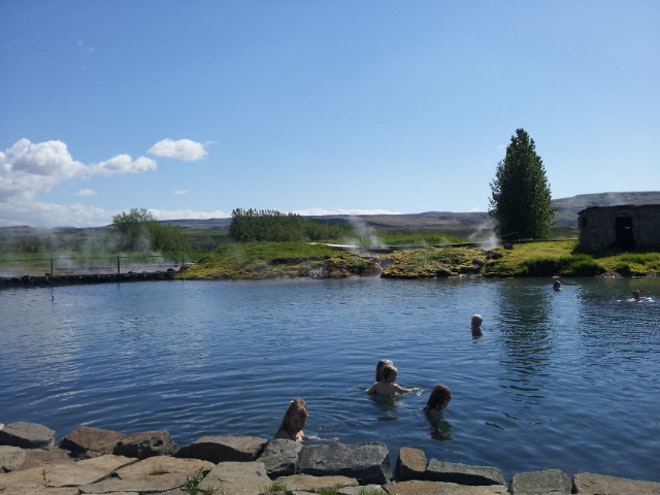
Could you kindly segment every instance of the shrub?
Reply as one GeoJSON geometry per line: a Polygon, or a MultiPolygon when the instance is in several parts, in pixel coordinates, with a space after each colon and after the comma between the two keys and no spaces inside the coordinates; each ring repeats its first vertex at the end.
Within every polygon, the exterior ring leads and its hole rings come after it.
{"type": "Polygon", "coordinates": [[[561,264],[559,259],[547,258],[533,258],[526,262],[525,265],[527,269],[527,275],[535,277],[552,276],[560,273],[561,269],[561,264]]]}
{"type": "Polygon", "coordinates": [[[578,277],[585,276],[595,276],[603,273],[606,271],[600,265],[592,260],[579,258],[577,259],[572,259],[562,270],[561,275],[566,276],[574,276],[578,277]]]}

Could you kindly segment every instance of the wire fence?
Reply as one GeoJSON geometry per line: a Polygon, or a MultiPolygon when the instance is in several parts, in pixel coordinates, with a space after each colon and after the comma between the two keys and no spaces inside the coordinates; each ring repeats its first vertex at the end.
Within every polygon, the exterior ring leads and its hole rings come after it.
{"type": "Polygon", "coordinates": [[[6,277],[76,275],[111,274],[154,272],[172,270],[179,271],[185,263],[183,258],[177,261],[155,255],[153,256],[117,256],[111,257],[77,258],[56,257],[48,258],[0,260],[0,277],[6,277]]]}

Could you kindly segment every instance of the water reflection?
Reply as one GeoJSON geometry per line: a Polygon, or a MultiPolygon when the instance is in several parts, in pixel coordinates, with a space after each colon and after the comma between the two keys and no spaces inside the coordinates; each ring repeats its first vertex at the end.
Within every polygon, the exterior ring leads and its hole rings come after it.
{"type": "Polygon", "coordinates": [[[374,394],[369,394],[368,396],[374,405],[378,415],[377,419],[380,421],[389,421],[398,419],[397,411],[399,408],[399,397],[393,396],[386,396],[374,394]]]}
{"type": "Polygon", "coordinates": [[[500,305],[500,313],[499,332],[504,337],[503,341],[506,351],[506,358],[501,361],[502,365],[515,373],[516,381],[513,387],[523,390],[534,390],[538,387],[528,387],[533,375],[542,375],[544,367],[549,363],[554,348],[552,340],[552,323],[548,315],[551,307],[551,296],[557,296],[547,286],[535,286],[527,284],[523,286],[514,282],[497,286],[498,298],[500,305]]]}
{"type": "Polygon", "coordinates": [[[452,427],[450,423],[446,420],[442,420],[432,425],[431,437],[436,440],[443,441],[447,441],[452,439],[452,427]]]}

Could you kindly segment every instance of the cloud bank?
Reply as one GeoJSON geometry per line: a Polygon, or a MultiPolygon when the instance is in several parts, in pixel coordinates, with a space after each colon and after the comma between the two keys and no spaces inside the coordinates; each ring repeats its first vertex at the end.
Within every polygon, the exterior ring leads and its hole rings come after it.
{"type": "MultiPolygon", "coordinates": [[[[79,189],[73,194],[79,202],[67,205],[39,201],[39,195],[44,194],[72,179],[81,178],[89,179],[94,177],[101,178],[120,175],[133,175],[157,171],[157,161],[144,155],[134,158],[127,154],[120,154],[97,163],[86,164],[73,159],[65,142],[54,140],[34,143],[26,138],[22,138],[0,154],[0,226],[63,227],[97,227],[111,224],[112,217],[123,212],[103,209],[82,202],[97,197],[97,191],[90,188],[79,189]]],[[[168,138],[157,142],[146,152],[150,155],[190,161],[201,160],[208,155],[205,145],[188,139],[173,140],[168,138]]],[[[231,214],[223,211],[167,210],[147,208],[156,220],[228,218],[231,214]]],[[[341,209],[331,210],[319,208],[291,211],[302,216],[342,215],[398,214],[388,210],[355,210],[341,209]]],[[[190,194],[188,189],[173,190],[174,195],[190,194]]]]}
{"type": "MultiPolygon", "coordinates": [[[[64,142],[55,140],[34,143],[23,137],[0,154],[0,226],[27,225],[38,227],[73,226],[81,227],[107,225],[119,211],[109,211],[80,203],[64,205],[43,202],[38,200],[38,196],[48,192],[69,180],[76,178],[106,177],[118,175],[139,174],[157,170],[157,162],[152,158],[141,156],[134,159],[129,154],[120,154],[97,163],[85,164],[73,158],[64,142]]],[[[165,139],[152,146],[148,152],[157,156],[166,156],[189,161],[203,159],[207,154],[202,144],[186,139],[177,140],[165,139]]],[[[88,198],[97,195],[94,190],[86,188],[74,193],[80,198],[88,198]]],[[[198,217],[192,217],[193,213],[188,212],[186,218],[211,218],[207,212],[198,212],[198,217]]],[[[214,214],[223,212],[210,212],[214,214]]]]}

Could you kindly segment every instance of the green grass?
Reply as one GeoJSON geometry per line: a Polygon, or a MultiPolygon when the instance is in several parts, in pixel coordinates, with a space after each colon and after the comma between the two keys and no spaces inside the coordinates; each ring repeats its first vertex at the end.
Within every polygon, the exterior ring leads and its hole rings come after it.
{"type": "Polygon", "coordinates": [[[608,272],[615,272],[625,276],[643,276],[649,273],[660,273],[660,252],[646,252],[644,253],[607,254],[595,258],[598,263],[608,272]]]}
{"type": "Polygon", "coordinates": [[[390,278],[439,278],[467,274],[479,273],[480,268],[485,263],[486,255],[484,250],[476,248],[423,248],[396,252],[389,257],[391,264],[388,268],[384,270],[382,276],[390,278]]]}
{"type": "Polygon", "coordinates": [[[439,246],[456,243],[465,242],[465,240],[451,235],[440,233],[408,233],[386,232],[378,232],[378,238],[384,245],[391,246],[439,246]]]}
{"type": "Polygon", "coordinates": [[[191,495],[211,495],[214,491],[211,489],[200,489],[199,485],[209,471],[199,469],[194,473],[190,476],[187,477],[186,483],[183,488],[183,490],[191,495]]]}
{"type": "Polygon", "coordinates": [[[521,244],[515,244],[511,250],[499,248],[495,251],[499,257],[488,262],[484,268],[484,276],[512,276],[516,277],[535,276],[561,276],[568,277],[595,276],[607,273],[615,273],[622,276],[641,276],[660,273],[660,252],[632,253],[606,253],[590,254],[581,252],[578,248],[577,241],[557,241],[555,242],[536,242],[521,244]]]}
{"type": "MultiPolygon", "coordinates": [[[[259,242],[235,243],[224,234],[215,236],[211,233],[195,232],[189,237],[213,238],[214,251],[177,254],[162,257],[175,263],[193,261],[193,266],[176,276],[182,279],[262,279],[308,277],[339,278],[380,274],[378,263],[383,267],[382,276],[393,278],[437,278],[466,275],[478,275],[486,277],[541,277],[554,276],[571,277],[594,276],[609,273],[624,276],[644,276],[650,274],[660,274],[660,252],[605,252],[593,254],[581,252],[575,240],[544,241],[514,244],[511,249],[497,248],[489,250],[473,247],[439,247],[461,240],[441,233],[429,232],[409,233],[391,232],[378,232],[378,240],[388,246],[421,246],[413,249],[399,248],[388,254],[369,255],[334,249],[322,243],[290,242],[259,242]]],[[[69,266],[106,266],[114,272],[117,262],[117,255],[99,251],[87,252],[68,251],[64,254],[42,251],[0,254],[0,267],[24,266],[30,268],[29,274],[42,274],[50,271],[50,258],[54,260],[53,267],[56,274],[65,272],[69,266]]],[[[153,253],[137,252],[120,254],[122,268],[130,263],[153,261],[153,253]]]]}
{"type": "Polygon", "coordinates": [[[352,252],[336,251],[322,244],[294,243],[251,243],[226,245],[178,276],[182,278],[217,279],[256,279],[306,277],[315,271],[321,271],[329,278],[340,278],[356,275],[370,275],[379,273],[374,259],[386,268],[381,272],[383,277],[408,279],[479,275],[487,277],[541,277],[556,276],[571,277],[594,276],[614,272],[622,276],[640,276],[660,273],[660,253],[656,252],[593,255],[579,252],[576,240],[563,240],[514,244],[511,249],[499,248],[489,250],[473,247],[428,247],[400,250],[372,257],[352,252]]]}
{"type": "Polygon", "coordinates": [[[577,241],[557,241],[555,242],[534,242],[514,244],[512,249],[497,248],[493,250],[494,256],[484,265],[483,276],[510,277],[546,276],[561,275],[562,266],[569,266],[573,263],[572,253],[577,245],[577,241]]]}
{"type": "Polygon", "coordinates": [[[271,485],[268,490],[268,492],[273,493],[277,492],[278,493],[288,493],[288,491],[286,483],[282,481],[273,481],[271,485]]]}
{"type": "Polygon", "coordinates": [[[306,277],[315,271],[321,271],[330,278],[342,278],[347,276],[373,273],[376,267],[373,261],[354,253],[338,251],[322,244],[297,243],[283,242],[250,242],[231,244],[218,249],[215,253],[201,260],[186,271],[177,275],[178,278],[215,279],[261,279],[306,277]]]}

